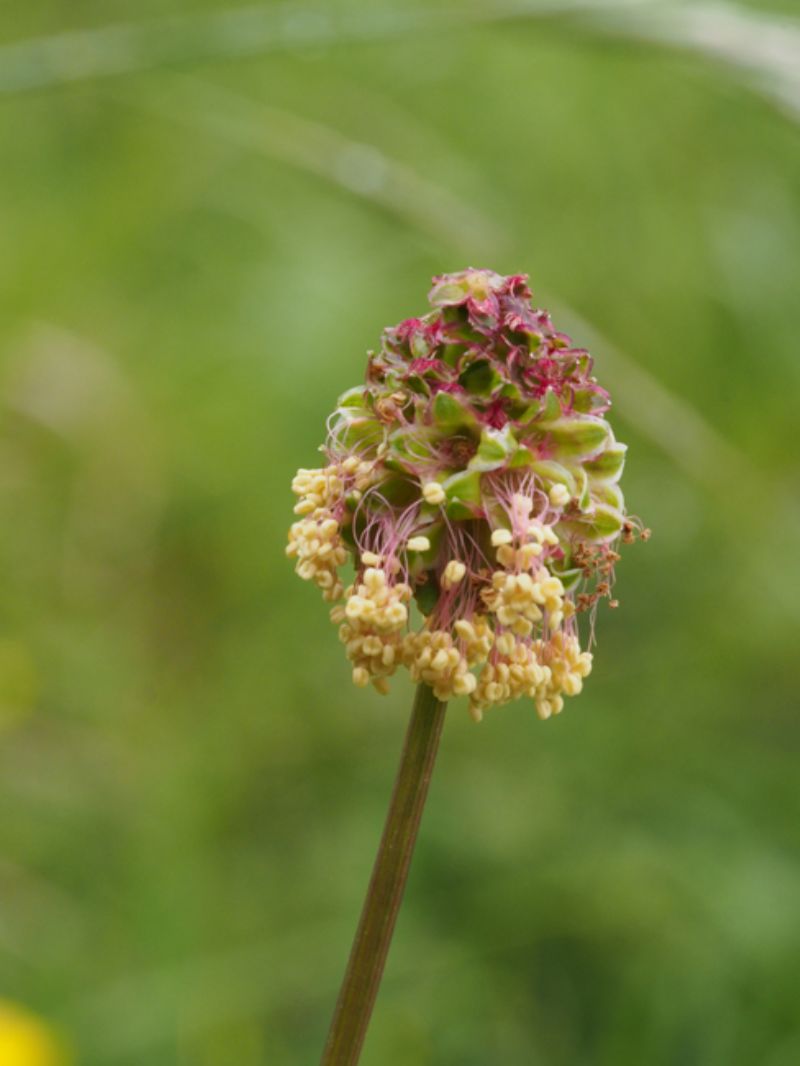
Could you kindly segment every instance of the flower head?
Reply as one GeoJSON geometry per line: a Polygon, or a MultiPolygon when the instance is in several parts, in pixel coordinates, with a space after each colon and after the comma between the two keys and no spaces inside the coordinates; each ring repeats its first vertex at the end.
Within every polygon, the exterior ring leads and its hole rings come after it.
{"type": "Polygon", "coordinates": [[[428,298],[433,311],[385,330],[379,350],[369,353],[365,383],[344,393],[329,421],[325,468],[299,471],[293,484],[300,520],[291,527],[287,553],[297,559],[296,573],[320,586],[353,666],[353,682],[387,691],[388,679],[401,665],[443,699],[464,693],[477,720],[488,707],[527,695],[543,719],[562,710],[564,696],[577,694],[591,668],[591,655],[580,647],[577,619],[611,594],[617,543],[646,532],[626,515],[619,481],[626,454],[605,417],[611,400],[592,375],[592,358],[552,325],[549,314],[533,307],[526,277],[472,269],[435,278],[428,298]],[[349,557],[355,565],[355,581],[346,588],[339,572],[349,557]],[[423,621],[412,629],[411,602],[417,606],[423,621]]]}

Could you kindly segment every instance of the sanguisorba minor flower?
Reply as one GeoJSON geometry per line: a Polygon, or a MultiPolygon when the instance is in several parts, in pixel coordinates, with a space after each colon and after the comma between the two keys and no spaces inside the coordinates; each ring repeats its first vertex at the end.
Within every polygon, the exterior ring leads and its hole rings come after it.
{"type": "Polygon", "coordinates": [[[648,533],[626,515],[619,483],[626,454],[606,418],[611,399],[593,376],[591,355],[555,329],[547,312],[533,308],[526,276],[471,269],[435,278],[428,297],[432,311],[385,330],[378,350],[369,353],[365,382],[342,394],[328,424],[324,467],[300,470],[293,482],[298,520],[291,526],[287,554],[296,558],[296,573],[320,587],[351,663],[353,683],[387,692],[389,679],[400,667],[431,687],[439,701],[464,694],[476,721],[490,708],[524,696],[531,699],[541,719],[561,712],[565,697],[579,694],[593,658],[581,643],[579,620],[585,614],[591,631],[598,600],[611,599],[618,544],[648,533]],[[346,584],[341,571],[351,560],[356,570],[352,584],[346,584]]]}
{"type": "Polygon", "coordinates": [[[473,269],[434,278],[428,313],[385,330],[378,350],[369,353],[365,382],[343,394],[329,420],[323,468],[300,470],[293,482],[298,520],[291,526],[287,553],[296,559],[297,574],[320,587],[351,663],[353,683],[387,692],[391,675],[405,667],[418,685],[383,835],[322,1057],[322,1066],[357,1066],[403,893],[449,698],[466,695],[473,718],[480,720],[487,709],[521,697],[529,698],[541,719],[560,713],[566,696],[578,695],[593,662],[588,648],[598,601],[611,598],[618,545],[648,533],[626,514],[619,483],[626,454],[605,417],[611,400],[593,377],[591,356],[554,327],[547,312],[533,308],[526,277],[473,269]],[[352,584],[342,576],[354,565],[352,584]]]}

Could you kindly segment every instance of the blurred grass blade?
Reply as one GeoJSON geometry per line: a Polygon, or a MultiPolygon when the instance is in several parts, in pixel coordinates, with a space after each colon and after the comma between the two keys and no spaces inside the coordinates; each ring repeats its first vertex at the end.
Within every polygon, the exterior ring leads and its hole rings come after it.
{"type": "Polygon", "coordinates": [[[594,12],[585,13],[580,20],[582,25],[630,39],[692,51],[733,68],[751,87],[776,103],[793,119],[800,120],[800,21],[774,12],[758,11],[727,3],[681,3],[658,5],[628,5],[624,10],[615,4],[603,5],[594,12]]]}
{"type": "Polygon", "coordinates": [[[502,254],[508,240],[499,227],[483,213],[447,189],[431,181],[406,164],[391,158],[373,144],[352,139],[324,124],[220,88],[203,80],[176,75],[166,83],[162,78],[152,90],[116,96],[135,107],[144,104],[161,115],[233,143],[239,147],[285,163],[312,174],[386,210],[423,233],[458,249],[461,253],[494,258],[502,254]]]}
{"type": "Polygon", "coordinates": [[[446,30],[526,15],[557,16],[598,6],[593,0],[529,0],[525,3],[469,4],[453,8],[370,9],[359,6],[337,11],[324,7],[299,7],[293,4],[255,5],[197,14],[115,24],[32,39],[0,46],[0,93],[16,93],[172,65],[356,41],[381,41],[439,29],[446,30]]]}
{"type": "MultiPolygon", "coordinates": [[[[177,76],[160,80],[151,93],[117,94],[117,98],[136,107],[145,104],[159,114],[311,173],[385,209],[472,262],[482,257],[495,261],[513,249],[513,238],[481,211],[370,144],[351,139],[325,125],[249,99],[194,78],[177,76]]],[[[560,307],[564,319],[573,323],[575,336],[601,353],[620,415],[691,477],[716,493],[726,494],[729,481],[726,470],[757,491],[767,483],[746,456],[711,426],[689,402],[667,389],[654,375],[612,345],[555,294],[547,302],[552,308],[560,307]]]]}
{"type": "Polygon", "coordinates": [[[0,46],[0,94],[10,94],[166,66],[356,41],[377,41],[517,19],[547,18],[578,28],[653,44],[691,50],[723,63],[745,76],[745,80],[796,119],[800,119],[800,24],[797,19],[726,3],[660,3],[648,0],[509,0],[492,5],[472,4],[451,7],[330,10],[322,7],[303,8],[287,4],[273,6],[259,5],[67,32],[0,46]]]}

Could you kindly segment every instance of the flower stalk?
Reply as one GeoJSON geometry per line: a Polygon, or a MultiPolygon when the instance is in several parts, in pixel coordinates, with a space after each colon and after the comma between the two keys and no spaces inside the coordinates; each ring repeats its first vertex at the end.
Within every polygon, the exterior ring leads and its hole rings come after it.
{"type": "Polygon", "coordinates": [[[421,682],[417,690],[383,834],[321,1062],[322,1066],[354,1066],[358,1062],[380,983],[403,894],[438,748],[447,704],[437,698],[429,686],[421,682]]]}

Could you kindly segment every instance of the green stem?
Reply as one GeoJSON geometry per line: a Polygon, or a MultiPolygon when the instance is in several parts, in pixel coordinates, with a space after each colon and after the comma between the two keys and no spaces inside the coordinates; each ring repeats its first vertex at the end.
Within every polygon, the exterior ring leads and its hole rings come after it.
{"type": "Polygon", "coordinates": [[[382,975],[403,893],[436,756],[445,715],[446,703],[439,701],[427,685],[420,684],[417,689],[397,776],[378,853],[322,1058],[321,1066],[354,1066],[358,1062],[382,975]]]}

